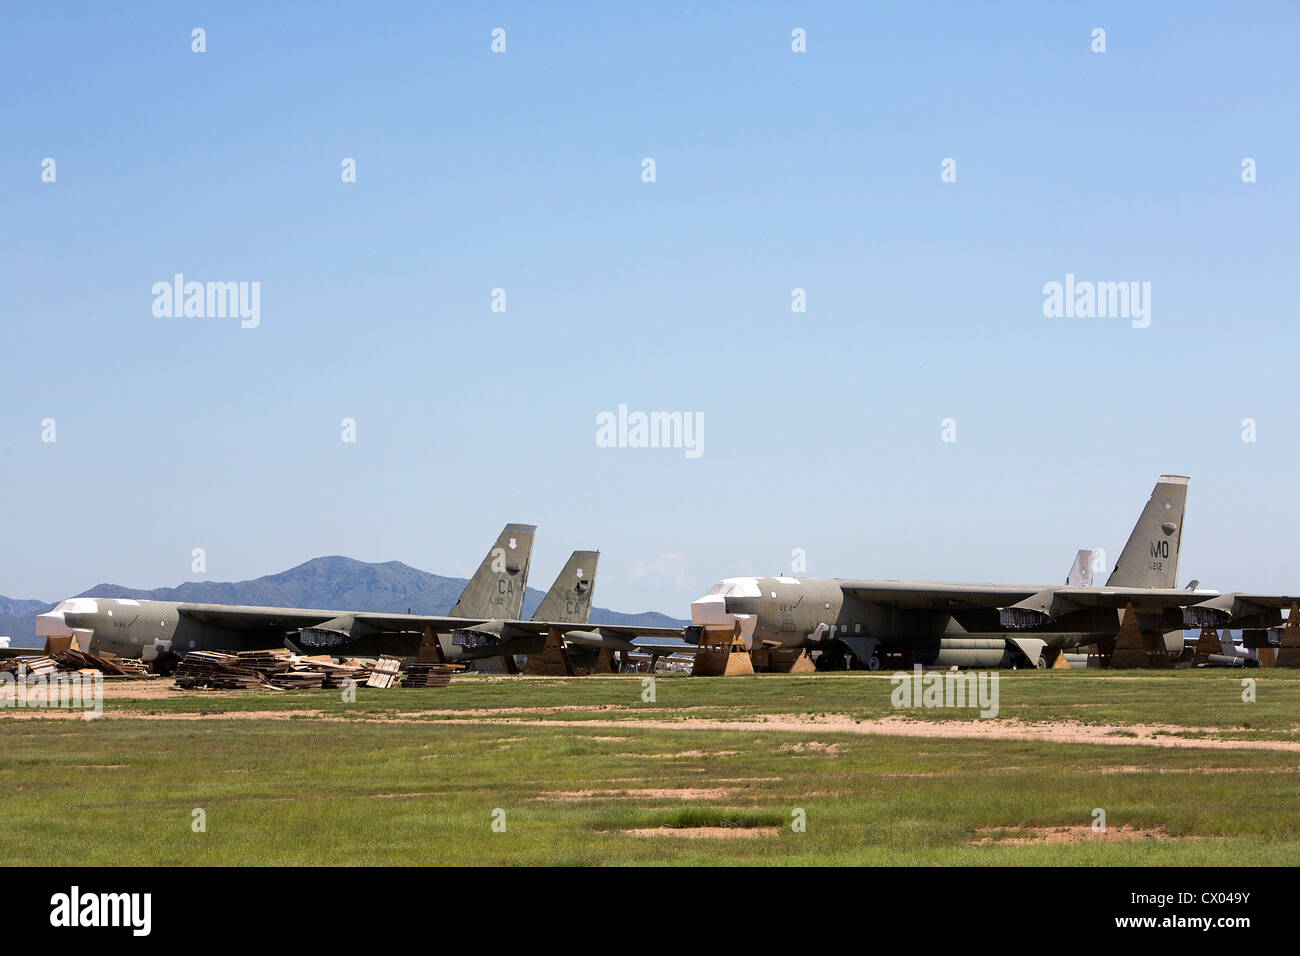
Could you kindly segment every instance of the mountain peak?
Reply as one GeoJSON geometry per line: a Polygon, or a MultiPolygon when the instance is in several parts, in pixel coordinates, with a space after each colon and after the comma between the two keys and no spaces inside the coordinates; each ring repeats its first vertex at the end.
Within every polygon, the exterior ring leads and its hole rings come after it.
{"type": "MultiPolygon", "coordinates": [[[[341,555],[315,557],[285,571],[239,582],[190,581],[171,588],[137,589],[105,582],[76,596],[109,597],[201,603],[314,608],[395,613],[446,614],[456,601],[467,580],[424,572],[398,561],[369,563],[341,555]]],[[[0,635],[10,635],[15,644],[35,645],[34,616],[53,607],[50,603],[0,598],[0,635]]],[[[681,626],[684,622],[656,612],[625,614],[602,608],[592,608],[591,624],[624,624],[654,626],[681,626]]],[[[545,594],[539,589],[527,588],[523,616],[531,616],[545,594]]]]}

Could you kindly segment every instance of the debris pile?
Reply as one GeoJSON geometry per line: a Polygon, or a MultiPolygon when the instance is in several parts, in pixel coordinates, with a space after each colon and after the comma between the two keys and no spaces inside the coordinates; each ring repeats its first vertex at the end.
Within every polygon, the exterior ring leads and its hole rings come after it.
{"type": "Polygon", "coordinates": [[[46,654],[13,657],[0,661],[0,671],[16,674],[21,666],[28,677],[46,677],[58,673],[77,673],[87,676],[99,675],[108,678],[152,678],[158,676],[148,672],[147,666],[143,661],[120,658],[111,654],[95,654],[73,648],[66,648],[46,654]]]}
{"type": "Polygon", "coordinates": [[[124,677],[148,677],[147,665],[143,661],[132,659],[124,659],[111,654],[95,654],[74,648],[69,648],[64,650],[54,652],[53,656],[63,670],[96,670],[105,676],[124,677]]]}
{"type": "Polygon", "coordinates": [[[405,668],[405,674],[400,683],[400,687],[444,687],[448,685],[453,675],[464,670],[464,665],[432,662],[415,661],[407,664],[405,668]]]}
{"type": "Polygon", "coordinates": [[[17,674],[20,666],[22,666],[27,676],[32,677],[46,676],[55,673],[59,670],[58,662],[51,657],[40,655],[9,658],[0,662],[0,672],[5,672],[17,674]]]}
{"type": "MultiPolygon", "coordinates": [[[[299,656],[286,649],[270,649],[227,654],[218,652],[194,651],[187,653],[175,670],[176,686],[187,689],[206,687],[214,689],[238,689],[263,686],[281,689],[306,688],[342,688],[350,681],[355,685],[367,684],[371,677],[373,664],[350,658],[338,664],[328,656],[299,656]]],[[[394,665],[393,676],[401,663],[401,658],[390,658],[394,665]]],[[[389,683],[369,686],[391,686],[391,679],[389,683]]]]}
{"type": "Polygon", "coordinates": [[[349,680],[355,685],[366,685],[373,668],[372,663],[354,659],[348,659],[338,663],[325,664],[325,678],[322,686],[327,689],[344,687],[349,680]]]}
{"type": "Polygon", "coordinates": [[[329,655],[297,656],[285,648],[242,652],[237,655],[239,664],[258,672],[273,686],[284,688],[336,688],[344,686],[349,679],[357,684],[365,683],[370,674],[370,665],[354,659],[336,664],[329,655]]]}
{"type": "Polygon", "coordinates": [[[352,658],[337,662],[327,655],[299,656],[286,649],[266,649],[232,654],[207,651],[190,651],[179,663],[174,673],[176,686],[180,688],[241,689],[264,687],[281,689],[304,688],[340,688],[348,685],[387,688],[395,686],[410,687],[443,687],[449,684],[452,676],[466,669],[460,664],[414,661],[405,664],[401,656],[383,655],[374,663],[352,658]]]}
{"type": "Polygon", "coordinates": [[[206,688],[217,689],[242,689],[262,686],[267,683],[263,676],[251,668],[239,666],[237,655],[205,651],[192,651],[187,653],[177,666],[174,673],[175,686],[186,689],[206,688]]]}
{"type": "Polygon", "coordinates": [[[369,687],[389,688],[393,686],[398,676],[402,663],[402,658],[390,655],[381,655],[374,665],[365,685],[369,687]]]}

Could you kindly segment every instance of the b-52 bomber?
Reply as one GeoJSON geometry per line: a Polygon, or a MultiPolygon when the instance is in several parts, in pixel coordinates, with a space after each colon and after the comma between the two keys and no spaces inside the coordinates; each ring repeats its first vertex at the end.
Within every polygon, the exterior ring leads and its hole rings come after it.
{"type": "MultiPolygon", "coordinates": [[[[689,643],[714,642],[710,635],[732,633],[744,638],[745,647],[796,648],[820,652],[816,663],[820,669],[881,668],[885,662],[941,667],[1048,667],[1063,650],[1093,644],[1105,663],[1125,650],[1127,666],[1165,666],[1183,653],[1183,628],[1233,628],[1268,629],[1283,625],[1282,609],[1293,609],[1297,596],[1244,594],[1201,590],[1195,581],[1180,590],[1176,582],[1188,482],[1185,476],[1161,475],[1104,587],[1077,581],[1078,565],[1065,586],[980,584],[778,577],[728,577],[692,604],[692,624],[683,635],[689,643]]],[[[1293,620],[1287,633],[1300,631],[1293,620]]]]}
{"type": "Polygon", "coordinates": [[[521,619],[535,526],[508,523],[447,615],[435,615],[224,605],[86,597],[67,599],[36,619],[36,634],[42,637],[76,637],[82,649],[142,659],[163,669],[190,650],[242,651],[288,646],[309,652],[372,656],[382,653],[457,661],[540,653],[549,636],[588,650],[627,650],[637,636],[679,638],[681,629],[589,624],[599,551],[575,551],[530,620],[521,619]]]}

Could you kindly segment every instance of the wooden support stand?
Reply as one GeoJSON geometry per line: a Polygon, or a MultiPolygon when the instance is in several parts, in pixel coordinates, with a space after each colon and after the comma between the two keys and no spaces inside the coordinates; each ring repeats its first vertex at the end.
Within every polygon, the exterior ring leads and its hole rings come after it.
{"type": "Polygon", "coordinates": [[[758,672],[796,674],[816,672],[810,655],[802,648],[770,648],[757,645],[750,652],[753,671],[758,672]]]}
{"type": "Polygon", "coordinates": [[[441,663],[446,663],[446,658],[437,635],[430,626],[425,625],[421,641],[417,654],[417,660],[423,662],[427,661],[441,663]]]}
{"type": "Polygon", "coordinates": [[[562,632],[556,628],[549,628],[544,646],[540,653],[528,655],[523,673],[527,675],[542,676],[575,676],[575,670],[565,646],[562,632]]]}
{"type": "Polygon", "coordinates": [[[1300,668],[1300,611],[1299,602],[1293,601],[1289,610],[1289,616],[1283,630],[1282,639],[1277,651],[1276,667],[1300,668]]]}
{"type": "Polygon", "coordinates": [[[46,637],[44,645],[44,654],[49,656],[69,650],[78,651],[88,651],[89,647],[82,647],[76,634],[54,637],[46,637]]]}
{"type": "Polygon", "coordinates": [[[595,667],[591,672],[597,674],[604,674],[617,673],[619,669],[613,651],[608,648],[601,648],[597,656],[597,662],[595,667]]]}
{"type": "Polygon", "coordinates": [[[691,671],[692,676],[728,676],[754,673],[753,663],[741,633],[740,625],[737,621],[731,631],[711,630],[706,628],[701,638],[691,671]]]}
{"type": "Polygon", "coordinates": [[[1196,666],[1209,663],[1210,654],[1218,654],[1222,652],[1222,646],[1216,629],[1207,626],[1202,628],[1200,636],[1195,646],[1192,664],[1196,666]]]}
{"type": "Polygon", "coordinates": [[[1278,657],[1279,649],[1271,644],[1268,639],[1268,633],[1267,629],[1254,628],[1242,630],[1242,645],[1247,648],[1255,649],[1260,667],[1267,668],[1275,668],[1278,657]]]}
{"type": "Polygon", "coordinates": [[[1141,632],[1133,605],[1130,601],[1125,608],[1120,629],[1115,639],[1113,649],[1110,655],[1110,668],[1159,668],[1166,669],[1172,667],[1164,642],[1163,635],[1158,632],[1141,632]]]}

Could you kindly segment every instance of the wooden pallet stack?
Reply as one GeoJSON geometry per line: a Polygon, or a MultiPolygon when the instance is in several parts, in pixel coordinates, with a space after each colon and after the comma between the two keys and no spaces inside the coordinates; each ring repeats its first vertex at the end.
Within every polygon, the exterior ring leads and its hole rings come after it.
{"type": "Polygon", "coordinates": [[[53,655],[63,670],[80,671],[95,670],[106,676],[118,677],[137,676],[145,667],[142,662],[130,662],[141,666],[139,670],[132,669],[125,660],[110,654],[96,654],[74,648],[56,651],[53,655]]]}
{"type": "Polygon", "coordinates": [[[0,661],[0,672],[5,672],[17,674],[19,667],[22,666],[27,677],[39,677],[52,675],[59,670],[59,664],[54,658],[42,655],[16,657],[0,661]]]}
{"type": "Polygon", "coordinates": [[[404,676],[400,683],[400,687],[445,687],[450,683],[452,676],[464,670],[464,665],[422,661],[415,661],[407,664],[404,669],[404,676]]]}
{"type": "Polygon", "coordinates": [[[273,674],[288,669],[297,658],[288,648],[275,648],[239,652],[235,655],[240,666],[248,667],[266,675],[273,674]]]}
{"type": "Polygon", "coordinates": [[[317,669],[294,668],[278,673],[273,677],[267,678],[267,682],[272,686],[283,689],[319,689],[323,687],[325,673],[317,669]]]}
{"type": "Polygon", "coordinates": [[[127,658],[114,658],[114,665],[122,671],[124,676],[136,678],[156,678],[161,675],[149,672],[148,665],[142,660],[127,658]]]}
{"type": "Polygon", "coordinates": [[[325,675],[322,687],[327,688],[340,688],[346,686],[349,680],[355,686],[366,684],[371,673],[372,665],[356,659],[349,659],[341,662],[323,665],[325,675]]]}
{"type": "Polygon", "coordinates": [[[393,687],[402,665],[402,657],[384,655],[374,664],[355,659],[336,662],[326,655],[308,657],[295,655],[287,649],[267,649],[230,654],[206,651],[191,651],[185,656],[175,670],[176,686],[183,688],[203,687],[225,689],[272,687],[280,689],[335,689],[347,686],[350,681],[356,686],[393,687]]]}
{"type": "Polygon", "coordinates": [[[393,686],[396,681],[402,665],[402,658],[390,655],[381,655],[374,665],[366,681],[366,686],[370,687],[389,688],[393,686]]]}
{"type": "Polygon", "coordinates": [[[255,670],[240,666],[236,655],[206,651],[190,651],[178,664],[174,674],[176,687],[188,689],[202,688],[219,689],[245,689],[263,686],[267,683],[265,678],[255,670]]]}
{"type": "Polygon", "coordinates": [[[354,659],[337,664],[329,655],[297,656],[284,649],[242,652],[238,655],[241,665],[250,667],[263,675],[271,685],[282,688],[341,688],[350,680],[357,684],[365,683],[371,672],[371,666],[354,659]]]}

